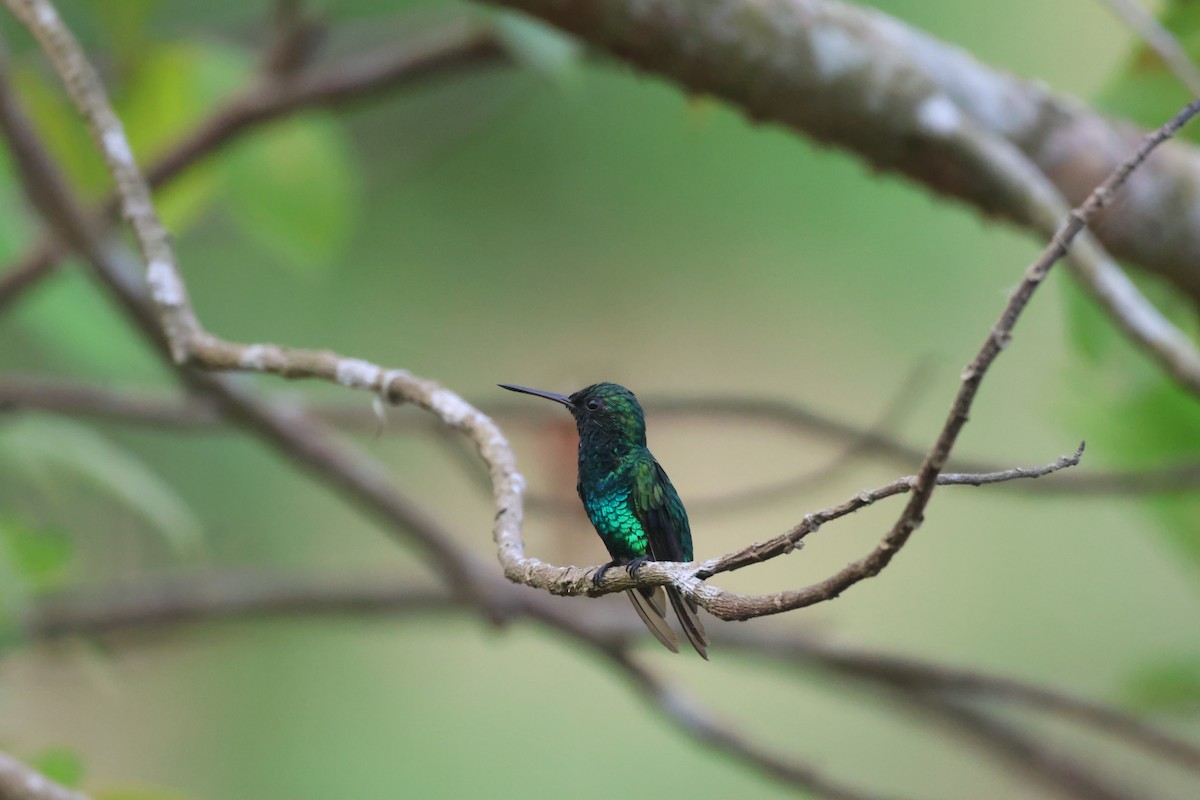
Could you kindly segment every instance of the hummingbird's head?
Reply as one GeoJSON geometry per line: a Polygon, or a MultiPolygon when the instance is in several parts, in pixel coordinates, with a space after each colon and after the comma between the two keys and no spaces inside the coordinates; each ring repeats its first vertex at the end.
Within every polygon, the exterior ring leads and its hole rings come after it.
{"type": "Polygon", "coordinates": [[[545,398],[565,405],[572,414],[576,422],[581,441],[620,440],[645,447],[646,440],[644,412],[635,395],[624,387],[614,383],[605,382],[591,385],[568,396],[519,386],[500,384],[501,388],[545,398]]]}

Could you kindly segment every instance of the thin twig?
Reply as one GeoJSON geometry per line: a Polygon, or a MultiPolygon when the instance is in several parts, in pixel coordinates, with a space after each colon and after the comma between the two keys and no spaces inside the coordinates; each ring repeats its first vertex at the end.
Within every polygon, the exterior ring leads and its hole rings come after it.
{"type": "MultiPolygon", "coordinates": [[[[1122,332],[1182,388],[1200,398],[1200,351],[1190,337],[1161,313],[1108,255],[1091,232],[1083,231],[1066,254],[1066,265],[1072,275],[1122,332]]],[[[947,143],[977,170],[1003,189],[1012,207],[1023,209],[1025,224],[1051,238],[1069,211],[1066,201],[1048,177],[1018,148],[1003,138],[992,135],[977,126],[964,123],[948,137],[947,143]]]]}
{"type": "MultiPolygon", "coordinates": [[[[150,390],[119,390],[82,382],[51,380],[25,375],[7,375],[0,383],[0,414],[27,411],[47,412],[80,419],[153,427],[180,432],[219,432],[230,427],[215,400],[202,396],[150,390]]],[[[865,452],[903,463],[919,463],[922,451],[869,429],[859,429],[795,404],[771,401],[765,408],[760,397],[696,397],[649,398],[644,404],[648,412],[661,417],[681,417],[712,421],[728,416],[736,420],[770,423],[802,432],[818,433],[835,440],[846,439],[865,452]]],[[[1082,471],[1083,467],[1063,473],[1050,482],[1021,482],[1004,484],[1030,494],[1057,496],[1099,494],[1111,497],[1189,492],[1200,485],[1200,462],[1185,461],[1142,470],[1082,471]]],[[[346,432],[374,435],[380,427],[374,412],[360,404],[334,403],[305,403],[293,393],[280,393],[267,404],[315,419],[346,432]]],[[[535,421],[529,404],[492,400],[471,403],[490,416],[515,423],[535,421]]],[[[440,421],[416,414],[390,417],[384,432],[427,433],[445,430],[440,421]]],[[[1004,471],[1000,466],[970,459],[951,459],[957,471],[965,473],[991,473],[1004,471]]],[[[719,500],[740,504],[745,500],[737,494],[707,500],[710,511],[727,509],[719,500]]]]}
{"type": "MultiPolygon", "coordinates": [[[[697,578],[704,579],[720,573],[736,570],[789,553],[801,545],[804,539],[827,523],[848,515],[889,497],[912,492],[917,486],[918,476],[907,476],[875,489],[862,491],[849,500],[839,505],[808,514],[803,521],[784,534],[709,562],[695,573],[697,578]]],[[[1054,462],[1035,468],[1013,468],[996,472],[975,474],[943,473],[936,476],[937,485],[963,485],[980,486],[1022,479],[1036,479],[1079,464],[1085,446],[1081,444],[1072,456],[1062,456],[1054,462]]]]}
{"type": "MultiPolygon", "coordinates": [[[[1073,240],[1158,145],[1170,138],[1200,110],[1200,100],[1189,104],[1158,130],[1148,135],[1135,153],[1124,162],[1071,213],[1066,222],[1037,259],[1027,268],[1023,280],[1010,299],[973,360],[963,371],[960,386],[945,424],[918,471],[909,502],[893,527],[873,551],[829,578],[805,588],[767,601],[781,611],[805,606],[835,598],[852,585],[876,575],[887,566],[922,522],[925,509],[937,484],[937,477],[944,467],[960,432],[966,423],[976,394],[991,364],[1010,343],[1014,325],[1053,265],[1066,254],[1073,240]]],[[[763,605],[754,601],[737,613],[749,615],[763,605]]]]}

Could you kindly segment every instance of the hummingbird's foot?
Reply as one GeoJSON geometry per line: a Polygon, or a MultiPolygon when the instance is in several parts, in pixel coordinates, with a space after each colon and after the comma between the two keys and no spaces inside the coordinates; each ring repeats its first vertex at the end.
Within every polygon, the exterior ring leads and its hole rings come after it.
{"type": "Polygon", "coordinates": [[[652,560],[647,554],[633,559],[626,564],[628,570],[631,577],[636,578],[637,571],[649,561],[652,560]]]}
{"type": "Polygon", "coordinates": [[[602,582],[604,576],[608,570],[621,565],[620,561],[614,559],[608,563],[603,565],[597,569],[593,577],[593,585],[599,587],[602,582]]]}

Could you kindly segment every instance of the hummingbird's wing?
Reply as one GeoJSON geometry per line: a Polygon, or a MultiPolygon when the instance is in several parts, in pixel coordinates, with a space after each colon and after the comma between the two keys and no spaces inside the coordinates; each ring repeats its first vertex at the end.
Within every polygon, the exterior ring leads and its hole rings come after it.
{"type": "MultiPolygon", "coordinates": [[[[686,510],[664,470],[647,450],[636,462],[633,496],[637,515],[646,531],[648,547],[651,557],[659,561],[690,561],[692,557],[692,542],[686,510]]],[[[666,591],[686,636],[699,654],[707,660],[707,635],[698,617],[698,607],[694,602],[683,597],[676,587],[667,586],[666,591]]]]}

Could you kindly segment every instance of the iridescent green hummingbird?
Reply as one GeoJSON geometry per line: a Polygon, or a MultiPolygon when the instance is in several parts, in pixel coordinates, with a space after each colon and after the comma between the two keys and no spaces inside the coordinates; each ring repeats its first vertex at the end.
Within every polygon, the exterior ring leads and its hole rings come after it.
{"type": "MultiPolygon", "coordinates": [[[[580,390],[569,396],[502,383],[500,388],[545,398],[565,405],[574,417],[579,435],[577,490],[589,518],[613,560],[599,569],[594,579],[599,582],[607,569],[625,564],[633,574],[646,561],[692,561],[693,551],[688,515],[670,479],[647,448],[644,412],[633,392],[615,383],[598,383],[580,390]]],[[[673,652],[678,652],[678,640],[665,619],[666,607],[663,587],[628,590],[627,594],[642,620],[659,641],[673,652]]],[[[707,637],[697,615],[697,606],[671,585],[665,591],[687,637],[700,656],[707,658],[707,637]]]]}

